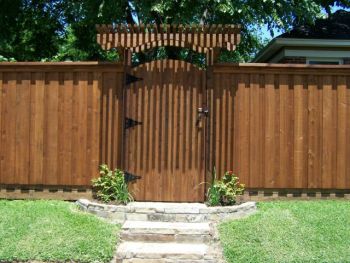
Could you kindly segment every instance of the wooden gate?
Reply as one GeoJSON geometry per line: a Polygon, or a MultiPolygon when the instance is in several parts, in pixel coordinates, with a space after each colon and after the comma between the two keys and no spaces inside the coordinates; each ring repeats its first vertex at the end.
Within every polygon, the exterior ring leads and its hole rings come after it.
{"type": "Polygon", "coordinates": [[[125,95],[125,113],[124,168],[127,172],[142,177],[130,185],[136,200],[167,201],[185,201],[192,202],[204,200],[205,160],[205,114],[200,111],[205,108],[205,97],[206,75],[204,71],[187,62],[167,59],[149,62],[132,69],[130,74],[140,80],[126,86],[125,95]]]}

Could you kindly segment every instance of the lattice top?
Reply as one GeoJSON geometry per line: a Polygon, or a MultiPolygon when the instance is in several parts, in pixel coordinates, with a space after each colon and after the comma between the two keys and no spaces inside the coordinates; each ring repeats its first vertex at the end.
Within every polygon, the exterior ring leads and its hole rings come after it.
{"type": "Polygon", "coordinates": [[[103,49],[108,50],[112,48],[123,48],[131,50],[133,52],[138,52],[155,47],[164,46],[173,46],[190,48],[199,53],[205,53],[209,50],[217,48],[224,48],[231,51],[235,50],[236,46],[240,41],[240,31],[241,27],[238,25],[168,25],[124,25],[97,25],[96,27],[98,32],[97,37],[97,41],[103,49]]]}

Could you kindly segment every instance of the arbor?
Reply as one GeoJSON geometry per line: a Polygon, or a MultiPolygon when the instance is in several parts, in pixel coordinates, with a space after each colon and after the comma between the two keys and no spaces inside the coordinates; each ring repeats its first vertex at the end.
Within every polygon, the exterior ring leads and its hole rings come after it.
{"type": "MultiPolygon", "coordinates": [[[[224,53],[221,59],[235,61],[247,61],[262,46],[263,40],[258,31],[262,25],[267,25],[270,30],[277,28],[287,30],[293,26],[302,23],[311,23],[322,14],[322,7],[330,13],[330,6],[335,4],[344,7],[350,7],[348,0],[299,0],[204,0],[112,0],[74,0],[70,1],[56,0],[0,0],[0,55],[7,57],[13,57],[18,60],[40,60],[44,59],[53,60],[81,60],[116,59],[115,52],[104,53],[95,42],[95,24],[106,23],[173,23],[184,24],[191,23],[242,24],[242,41],[236,53],[224,53]]],[[[141,59],[153,56],[166,56],[175,51],[170,48],[160,51],[154,50],[145,55],[141,59]]],[[[182,56],[195,56],[190,52],[185,52],[182,56]]]]}

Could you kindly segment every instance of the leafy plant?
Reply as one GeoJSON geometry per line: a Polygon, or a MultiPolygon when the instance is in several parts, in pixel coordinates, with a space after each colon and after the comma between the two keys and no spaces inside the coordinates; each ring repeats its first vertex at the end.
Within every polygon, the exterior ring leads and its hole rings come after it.
{"type": "Polygon", "coordinates": [[[93,187],[97,190],[96,194],[97,198],[101,200],[106,203],[108,202],[115,201],[122,204],[126,204],[131,201],[133,201],[133,197],[129,192],[127,183],[125,182],[124,173],[123,171],[118,169],[112,170],[105,164],[100,166],[100,177],[92,180],[93,187]]]}
{"type": "Polygon", "coordinates": [[[232,205],[236,203],[236,197],[243,194],[244,188],[244,184],[239,184],[239,178],[231,171],[226,171],[222,179],[218,181],[217,177],[215,168],[214,167],[213,176],[213,180],[211,186],[208,188],[207,197],[208,204],[211,206],[226,205],[232,205]]]}

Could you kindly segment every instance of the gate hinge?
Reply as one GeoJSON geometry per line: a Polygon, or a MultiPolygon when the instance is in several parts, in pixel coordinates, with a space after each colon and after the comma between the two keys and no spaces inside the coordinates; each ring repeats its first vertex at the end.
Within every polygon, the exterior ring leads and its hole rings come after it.
{"type": "Polygon", "coordinates": [[[128,85],[132,84],[133,83],[139,81],[144,79],[142,78],[140,78],[136,76],[134,76],[130,74],[126,73],[125,84],[128,85]]]}
{"type": "Polygon", "coordinates": [[[140,177],[142,176],[135,175],[126,171],[124,171],[124,179],[126,183],[132,182],[137,180],[142,178],[140,177]]]}
{"type": "Polygon", "coordinates": [[[124,128],[127,129],[131,128],[135,126],[143,124],[142,123],[142,122],[135,120],[132,119],[127,117],[125,119],[124,128]]]}

